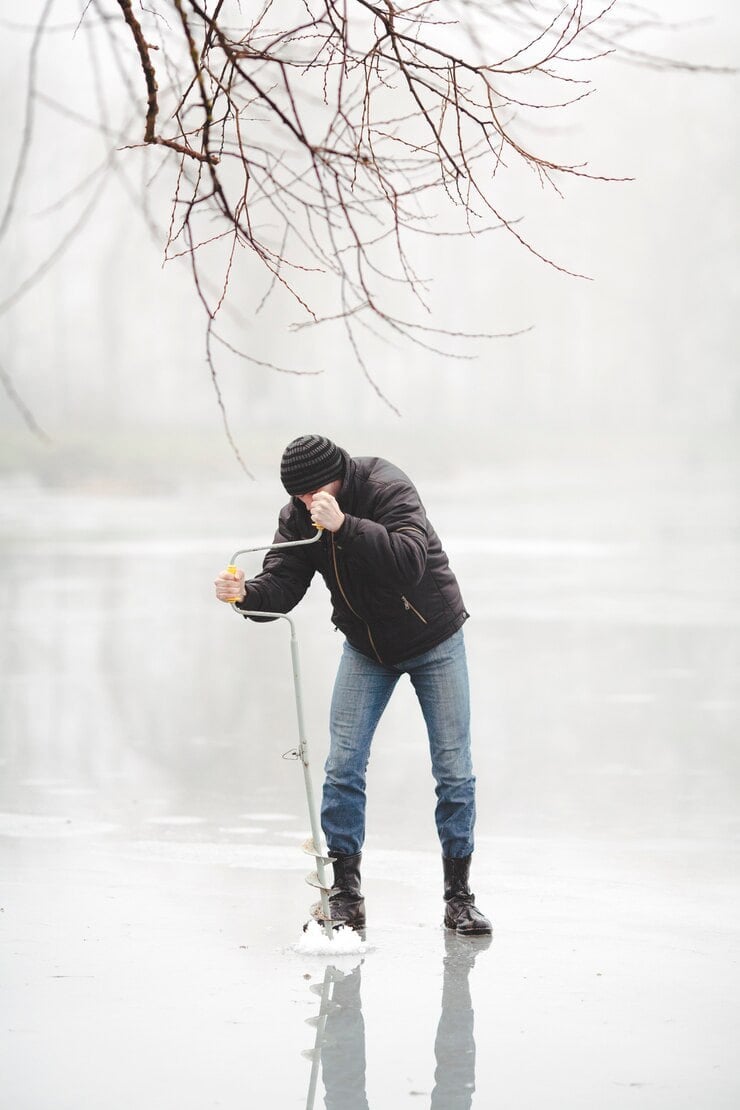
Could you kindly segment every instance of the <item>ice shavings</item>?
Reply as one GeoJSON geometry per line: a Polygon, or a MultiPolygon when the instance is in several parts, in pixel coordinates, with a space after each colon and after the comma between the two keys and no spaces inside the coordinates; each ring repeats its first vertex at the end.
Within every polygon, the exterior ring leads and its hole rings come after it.
{"type": "Polygon", "coordinates": [[[317,921],[310,921],[301,935],[300,939],[293,947],[294,952],[304,955],[323,955],[330,956],[364,954],[366,950],[366,944],[357,932],[349,928],[341,927],[333,930],[331,940],[326,934],[322,926],[317,921]]]}

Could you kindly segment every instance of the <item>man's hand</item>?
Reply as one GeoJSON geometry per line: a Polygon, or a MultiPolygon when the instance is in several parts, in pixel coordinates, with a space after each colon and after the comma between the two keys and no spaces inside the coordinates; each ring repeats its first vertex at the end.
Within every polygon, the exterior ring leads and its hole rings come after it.
{"type": "Polygon", "coordinates": [[[331,532],[337,532],[344,522],[345,517],[334,496],[326,491],[320,491],[311,498],[310,515],[313,523],[322,527],[331,532]]]}
{"type": "Polygon", "coordinates": [[[227,571],[222,571],[214,581],[217,599],[224,602],[243,601],[246,595],[246,590],[244,585],[245,575],[242,569],[238,568],[233,574],[227,571]]]}

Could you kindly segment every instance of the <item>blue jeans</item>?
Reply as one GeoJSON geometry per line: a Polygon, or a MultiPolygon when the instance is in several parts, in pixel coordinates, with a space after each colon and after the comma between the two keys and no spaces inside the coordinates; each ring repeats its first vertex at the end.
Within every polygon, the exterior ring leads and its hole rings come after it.
{"type": "Polygon", "coordinates": [[[381,716],[401,675],[408,673],[420,703],[427,729],[437,800],[435,819],[443,856],[450,858],[466,858],[473,850],[473,834],[475,819],[475,780],[471,762],[469,688],[463,633],[462,629],[426,653],[395,665],[383,665],[370,659],[345,642],[333,692],[330,717],[330,750],[325,766],[321,819],[329,850],[336,854],[355,854],[361,850],[365,837],[366,775],[372,739],[381,716]]]}

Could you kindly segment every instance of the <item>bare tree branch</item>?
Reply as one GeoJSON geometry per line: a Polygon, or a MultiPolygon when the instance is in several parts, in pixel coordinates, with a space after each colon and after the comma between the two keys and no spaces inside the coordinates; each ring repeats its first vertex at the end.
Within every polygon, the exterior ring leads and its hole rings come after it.
{"type": "Polygon", "coordinates": [[[19,413],[32,434],[43,442],[48,444],[52,442],[50,438],[37,422],[33,414],[18,393],[9,375],[4,367],[0,364],[0,380],[11,402],[19,413]]]}
{"type": "MultiPolygon", "coordinates": [[[[607,55],[661,68],[708,68],[653,56],[634,39],[661,23],[631,0],[501,0],[418,0],[405,6],[395,0],[302,0],[244,5],[235,0],[84,1],[78,28],[105,34],[114,64],[106,66],[139,129],[116,140],[119,150],[163,148],[158,174],[171,167],[173,180],[164,244],[164,262],[186,257],[205,318],[205,356],[229,441],[244,467],[230,431],[214,358],[214,341],[246,361],[284,373],[286,368],[251,354],[215,320],[234,307],[233,286],[246,280],[252,302],[238,306],[254,320],[270,298],[287,295],[298,308],[296,328],[341,323],[362,374],[387,405],[398,411],[373,378],[360,338],[367,333],[385,342],[409,342],[446,357],[469,357],[437,346],[440,336],[461,341],[519,335],[524,329],[502,327],[467,335],[433,320],[429,281],[418,269],[413,250],[420,236],[475,238],[494,230],[557,272],[585,278],[530,238],[522,213],[506,213],[502,182],[525,174],[562,197],[570,181],[613,182],[627,180],[554,153],[554,130],[533,128],[535,121],[556,119],[593,93],[593,65],[607,55]],[[254,263],[265,273],[266,287],[254,281],[254,263]]],[[[120,133],[108,116],[91,38],[98,111],[80,113],[36,91],[37,52],[44,33],[62,30],[47,23],[53,0],[47,0],[33,32],[22,144],[0,226],[1,238],[12,218],[33,137],[33,108],[37,102],[74,116],[108,136],[120,133]]],[[[60,244],[0,305],[0,313],[12,306],[59,258],[100,197],[97,191],[60,244]]]]}
{"type": "Polygon", "coordinates": [[[36,27],[29,58],[28,80],[23,130],[21,137],[19,153],[10,186],[8,198],[0,223],[0,241],[4,237],[12,217],[32,142],[36,86],[36,74],[38,51],[46,23],[54,0],[45,0],[45,4],[36,27]]]}

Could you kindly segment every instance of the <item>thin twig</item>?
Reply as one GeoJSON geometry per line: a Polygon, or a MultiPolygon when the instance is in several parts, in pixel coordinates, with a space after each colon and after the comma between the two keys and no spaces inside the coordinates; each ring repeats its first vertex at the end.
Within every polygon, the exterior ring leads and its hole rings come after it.
{"type": "Polygon", "coordinates": [[[34,112],[36,73],[38,53],[45,25],[54,0],[46,0],[37,24],[30,51],[27,88],[23,128],[18,157],[14,171],[5,208],[0,223],[0,241],[4,237],[11,220],[16,203],[20,186],[26,166],[32,143],[34,112]]]}
{"type": "Polygon", "coordinates": [[[0,379],[7,395],[31,432],[40,440],[45,443],[49,444],[53,441],[44,430],[40,427],[33,414],[18,393],[9,375],[4,367],[0,364],[0,379]]]}

